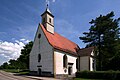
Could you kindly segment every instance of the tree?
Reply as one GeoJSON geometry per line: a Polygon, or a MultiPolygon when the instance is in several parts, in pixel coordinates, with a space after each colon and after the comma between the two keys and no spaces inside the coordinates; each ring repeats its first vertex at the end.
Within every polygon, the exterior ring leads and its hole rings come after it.
{"type": "Polygon", "coordinates": [[[18,59],[17,57],[17,60],[12,60],[14,59],[9,60],[9,65],[7,62],[3,63],[4,64],[0,66],[0,69],[29,69],[29,55],[33,45],[33,42],[32,41],[30,42],[24,46],[25,47],[21,50],[21,54],[18,59]]]}
{"type": "Polygon", "coordinates": [[[10,69],[16,69],[17,64],[18,65],[16,61],[17,60],[10,59],[9,62],[10,63],[9,66],[10,69]]]}
{"type": "Polygon", "coordinates": [[[29,55],[33,45],[33,42],[32,41],[30,42],[24,46],[25,47],[21,50],[21,54],[19,58],[17,59],[19,63],[23,65],[23,67],[29,69],[29,55]]]}
{"type": "Polygon", "coordinates": [[[114,12],[111,12],[106,15],[105,16],[101,15],[94,20],[92,18],[92,21],[88,22],[92,25],[91,26],[89,30],[89,32],[84,32],[84,34],[83,32],[84,36],[79,38],[82,40],[83,40],[84,43],[87,43],[87,46],[86,47],[92,46],[96,46],[98,52],[96,53],[98,53],[96,57],[97,59],[98,64],[97,67],[98,65],[98,70],[104,70],[102,69],[106,70],[106,66],[108,66],[109,62],[113,59],[115,55],[119,53],[119,51],[120,47],[118,47],[119,37],[119,27],[118,23],[120,19],[120,18],[116,19],[113,19],[114,15],[114,12]]]}
{"type": "Polygon", "coordinates": [[[8,69],[8,63],[6,62],[1,65],[1,69],[8,69]]]}

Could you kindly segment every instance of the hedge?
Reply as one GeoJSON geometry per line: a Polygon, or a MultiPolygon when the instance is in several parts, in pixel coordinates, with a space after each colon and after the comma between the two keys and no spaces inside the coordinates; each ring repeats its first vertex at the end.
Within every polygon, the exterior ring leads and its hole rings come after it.
{"type": "Polygon", "coordinates": [[[96,79],[102,79],[115,80],[119,80],[120,78],[120,71],[83,71],[79,72],[76,72],[76,78],[83,78],[96,79]]]}

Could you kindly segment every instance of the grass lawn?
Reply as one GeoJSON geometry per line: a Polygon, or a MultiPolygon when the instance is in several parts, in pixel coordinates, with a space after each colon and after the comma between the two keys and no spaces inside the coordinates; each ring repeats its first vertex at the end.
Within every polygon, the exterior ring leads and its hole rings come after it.
{"type": "Polygon", "coordinates": [[[20,70],[16,69],[3,69],[3,71],[14,73],[19,73],[20,70]]]}
{"type": "Polygon", "coordinates": [[[76,80],[106,80],[104,79],[90,79],[78,78],[73,79],[76,80]]]}
{"type": "Polygon", "coordinates": [[[14,73],[18,73],[24,75],[29,73],[29,71],[28,70],[24,70],[14,69],[4,69],[3,71],[14,73]]]}

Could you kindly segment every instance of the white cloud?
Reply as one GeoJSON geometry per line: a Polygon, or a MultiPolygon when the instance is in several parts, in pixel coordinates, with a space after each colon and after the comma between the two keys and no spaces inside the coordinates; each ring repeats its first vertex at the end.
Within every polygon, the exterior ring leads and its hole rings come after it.
{"type": "Polygon", "coordinates": [[[25,41],[25,39],[20,39],[20,41],[25,41]]]}
{"type": "Polygon", "coordinates": [[[52,0],[52,2],[55,2],[57,0],[52,0]]]}
{"type": "Polygon", "coordinates": [[[19,40],[26,44],[27,43],[31,42],[29,41],[31,40],[21,39],[19,40]]]}
{"type": "Polygon", "coordinates": [[[13,42],[9,42],[0,40],[0,59],[1,57],[5,59],[0,61],[0,65],[4,62],[5,62],[11,59],[16,59],[20,56],[21,50],[22,49],[24,48],[22,47],[26,46],[24,45],[30,41],[25,39],[19,39],[21,40],[16,40],[13,42]]]}
{"type": "Polygon", "coordinates": [[[46,4],[48,4],[49,6],[50,2],[54,2],[53,3],[57,0],[46,0],[46,4]]]}
{"type": "Polygon", "coordinates": [[[46,6],[48,4],[49,6],[49,0],[46,0],[46,6]]]}

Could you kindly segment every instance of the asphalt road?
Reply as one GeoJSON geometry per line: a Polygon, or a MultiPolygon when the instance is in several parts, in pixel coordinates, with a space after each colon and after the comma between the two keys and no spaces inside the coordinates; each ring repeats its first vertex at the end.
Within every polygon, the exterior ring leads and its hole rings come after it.
{"type": "Polygon", "coordinates": [[[64,80],[62,79],[57,79],[49,77],[41,77],[33,76],[21,75],[13,73],[11,73],[0,70],[0,80],[64,80]]]}
{"type": "Polygon", "coordinates": [[[42,80],[40,79],[35,79],[29,78],[22,76],[17,75],[10,73],[2,71],[0,71],[0,80],[42,80]]]}

